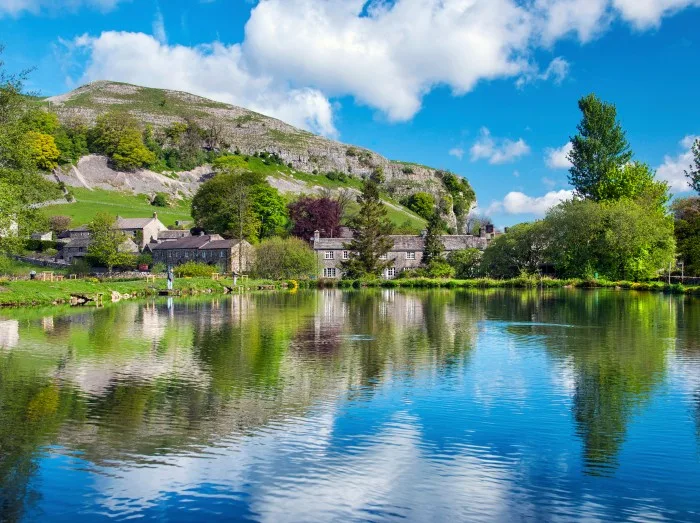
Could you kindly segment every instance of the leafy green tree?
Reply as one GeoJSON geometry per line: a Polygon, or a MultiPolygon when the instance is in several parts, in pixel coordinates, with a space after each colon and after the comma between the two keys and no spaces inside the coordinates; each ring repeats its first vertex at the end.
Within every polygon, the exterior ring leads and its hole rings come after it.
{"type": "Polygon", "coordinates": [[[392,247],[393,243],[389,236],[392,231],[392,225],[387,217],[387,211],[380,197],[379,190],[379,182],[382,177],[372,176],[364,180],[362,194],[357,198],[360,205],[360,212],[350,221],[350,227],[353,232],[353,239],[347,244],[347,248],[350,253],[350,259],[342,262],[341,267],[346,278],[353,279],[367,277],[379,277],[384,269],[390,266],[392,262],[382,260],[392,247]]]}
{"type": "Polygon", "coordinates": [[[684,265],[684,270],[685,274],[693,276],[700,276],[700,197],[693,197],[676,200],[673,204],[672,208],[675,218],[675,234],[680,260],[684,265]]]}
{"type": "Polygon", "coordinates": [[[57,167],[60,156],[60,152],[56,145],[53,136],[35,131],[30,131],[27,135],[27,145],[30,150],[30,155],[38,168],[45,171],[51,171],[57,167]]]}
{"type": "Polygon", "coordinates": [[[690,185],[696,192],[700,193],[700,137],[694,141],[692,147],[693,159],[693,163],[685,173],[689,180],[690,185]]]}
{"type": "MultiPolygon", "coordinates": [[[[632,159],[632,154],[625,133],[617,119],[617,111],[615,105],[603,102],[593,93],[579,100],[579,107],[582,113],[582,120],[577,126],[578,134],[570,139],[573,147],[569,155],[572,166],[570,170],[569,180],[579,196],[597,201],[604,200],[611,193],[616,194],[623,191],[615,186],[615,178],[632,159]]],[[[631,183],[625,177],[622,185],[631,183]]]]}
{"type": "Polygon", "coordinates": [[[167,194],[160,192],[154,196],[154,197],[151,203],[151,205],[158,207],[168,207],[169,205],[168,198],[167,194]]]}
{"type": "Polygon", "coordinates": [[[434,197],[430,194],[425,192],[418,192],[408,197],[405,201],[405,206],[426,220],[430,218],[434,212],[436,204],[434,197]]]}
{"type": "Polygon", "coordinates": [[[42,109],[38,109],[34,109],[28,110],[23,119],[26,124],[29,131],[33,131],[45,134],[53,135],[57,131],[60,126],[59,118],[56,114],[42,109]]]}
{"type": "Polygon", "coordinates": [[[305,278],[317,272],[317,259],[315,254],[306,242],[297,238],[272,238],[264,241],[255,248],[255,261],[253,271],[258,277],[272,279],[294,279],[305,278]]]}
{"type": "Polygon", "coordinates": [[[135,257],[131,254],[123,251],[123,245],[127,238],[125,234],[115,228],[115,219],[107,213],[97,213],[92,221],[88,226],[91,236],[91,240],[88,250],[88,256],[95,264],[106,267],[110,273],[115,266],[121,266],[132,265],[135,257]]]}
{"type": "Polygon", "coordinates": [[[591,277],[597,272],[599,276],[612,280],[647,280],[656,277],[659,270],[667,268],[674,258],[675,246],[673,224],[673,219],[653,206],[649,207],[639,200],[622,199],[600,203],[583,200],[565,202],[550,210],[545,220],[549,231],[549,259],[554,265],[558,275],[568,277],[591,277]]]}
{"type": "Polygon", "coordinates": [[[643,199],[655,206],[660,210],[664,209],[670,199],[667,182],[655,181],[655,172],[646,164],[635,161],[618,168],[612,169],[600,184],[599,201],[615,201],[623,198],[636,199],[643,199]]]}
{"type": "Polygon", "coordinates": [[[442,240],[442,232],[444,229],[444,223],[442,220],[438,211],[434,210],[428,221],[425,237],[424,247],[422,260],[425,265],[429,265],[432,261],[442,261],[444,249],[444,246],[442,240]]]}
{"type": "Polygon", "coordinates": [[[524,223],[509,228],[508,232],[493,239],[484,252],[480,269],[482,273],[488,276],[498,278],[513,278],[525,273],[535,274],[547,261],[547,250],[549,242],[549,227],[543,220],[531,223],[524,223]]]}
{"type": "Polygon", "coordinates": [[[118,170],[130,170],[151,165],[156,161],[155,154],[144,145],[142,134],[136,121],[127,114],[116,112],[110,112],[98,117],[94,128],[90,130],[89,138],[92,150],[110,157],[118,170]]]}
{"type": "Polygon", "coordinates": [[[478,273],[482,257],[482,253],[479,249],[473,248],[450,252],[447,257],[447,261],[455,270],[455,276],[460,279],[469,279],[478,276],[478,273]]]}
{"type": "Polygon", "coordinates": [[[287,225],[288,221],[287,207],[284,200],[277,189],[265,182],[252,186],[250,191],[251,205],[252,212],[256,216],[259,227],[257,233],[257,238],[262,239],[269,238],[278,235],[283,234],[287,225]]]}

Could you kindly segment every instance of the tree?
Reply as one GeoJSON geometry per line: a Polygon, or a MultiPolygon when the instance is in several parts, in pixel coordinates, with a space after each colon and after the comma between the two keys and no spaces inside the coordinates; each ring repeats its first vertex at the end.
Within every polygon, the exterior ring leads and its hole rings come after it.
{"type": "Polygon", "coordinates": [[[482,253],[479,249],[473,248],[450,252],[447,257],[447,261],[455,270],[455,276],[460,279],[469,279],[477,276],[482,257],[482,253]]]}
{"type": "Polygon", "coordinates": [[[424,192],[417,192],[408,197],[404,202],[407,208],[408,208],[423,218],[427,220],[434,214],[436,204],[435,199],[431,194],[424,192]]]}
{"type": "Polygon", "coordinates": [[[257,220],[259,227],[257,233],[257,238],[262,239],[269,238],[283,233],[288,222],[287,208],[284,200],[277,189],[264,182],[251,187],[250,193],[251,205],[251,209],[257,220]]]}
{"type": "Polygon", "coordinates": [[[59,235],[68,230],[71,224],[72,220],[69,216],[56,215],[49,218],[50,229],[57,235],[59,235]]]}
{"type": "Polygon", "coordinates": [[[700,193],[700,138],[697,138],[694,142],[692,146],[693,159],[693,163],[685,173],[689,180],[690,185],[696,192],[700,193]]]}
{"type": "Polygon", "coordinates": [[[442,240],[442,232],[444,229],[444,224],[438,211],[435,209],[429,218],[426,231],[423,254],[422,260],[425,265],[428,265],[432,262],[437,261],[442,261],[442,257],[444,250],[444,246],[442,240]]]}
{"type": "Polygon", "coordinates": [[[115,228],[115,219],[111,216],[105,213],[97,213],[91,223],[87,226],[90,232],[91,238],[90,244],[88,248],[88,256],[94,263],[106,267],[110,273],[115,266],[121,266],[133,264],[134,256],[122,250],[124,243],[127,239],[125,234],[115,228]]]}
{"type": "Polygon", "coordinates": [[[670,199],[667,182],[655,181],[655,172],[645,163],[635,161],[624,165],[620,168],[615,168],[609,172],[605,179],[600,182],[599,201],[615,201],[623,198],[647,200],[650,205],[656,206],[659,210],[663,210],[670,199]]]}
{"type": "Polygon", "coordinates": [[[317,260],[314,252],[305,241],[295,238],[284,239],[280,238],[271,238],[256,246],[254,267],[253,272],[259,277],[273,279],[291,279],[304,278],[317,272],[317,260]]]}
{"type": "Polygon", "coordinates": [[[116,112],[110,112],[98,117],[94,128],[90,130],[89,139],[91,150],[106,155],[111,159],[118,170],[130,170],[151,165],[156,161],[155,154],[144,145],[142,134],[136,121],[127,114],[116,112]]]}
{"type": "Polygon", "coordinates": [[[546,263],[549,238],[549,228],[543,220],[531,223],[524,223],[511,227],[508,232],[493,239],[484,252],[480,270],[485,275],[498,278],[511,278],[516,277],[523,273],[535,273],[546,263]]]}
{"type": "Polygon", "coordinates": [[[684,265],[684,270],[685,274],[693,276],[700,276],[700,197],[693,197],[680,199],[674,202],[672,208],[675,218],[675,234],[680,260],[684,265]]]}
{"type": "Polygon", "coordinates": [[[309,240],[313,235],[315,231],[319,231],[323,237],[336,237],[341,224],[342,212],[341,207],[337,200],[325,196],[318,198],[304,196],[288,205],[289,216],[293,225],[291,234],[304,240],[309,240]]]}
{"type": "Polygon", "coordinates": [[[167,194],[160,192],[154,196],[154,197],[151,203],[151,205],[158,207],[168,207],[169,205],[168,198],[167,194]]]}
{"type": "Polygon", "coordinates": [[[582,121],[577,125],[578,134],[571,138],[572,149],[568,157],[572,164],[570,171],[569,180],[579,196],[597,201],[606,199],[606,195],[616,191],[614,179],[633,158],[625,134],[617,118],[617,111],[614,105],[603,102],[593,93],[579,100],[579,107],[582,113],[582,121]]]}
{"type": "Polygon", "coordinates": [[[27,135],[27,145],[29,148],[32,159],[38,168],[45,171],[51,171],[57,167],[60,156],[60,152],[56,145],[54,138],[50,135],[34,131],[30,131],[27,135]]]}
{"type": "Polygon", "coordinates": [[[481,215],[473,213],[470,213],[467,218],[466,223],[466,234],[474,235],[478,235],[482,229],[488,225],[492,225],[493,223],[492,219],[485,215],[481,215]]]}
{"type": "Polygon", "coordinates": [[[387,217],[387,211],[379,195],[379,177],[372,176],[364,180],[362,194],[358,198],[360,209],[359,213],[351,220],[350,227],[353,232],[353,238],[346,246],[350,254],[350,258],[342,262],[341,267],[346,278],[379,277],[384,269],[389,267],[392,262],[382,260],[392,247],[393,242],[388,236],[392,230],[392,226],[387,217]]]}

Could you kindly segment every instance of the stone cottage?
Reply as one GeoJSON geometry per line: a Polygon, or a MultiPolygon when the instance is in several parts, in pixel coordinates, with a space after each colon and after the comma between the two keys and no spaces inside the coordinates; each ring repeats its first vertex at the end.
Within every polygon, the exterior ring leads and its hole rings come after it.
{"type": "MultiPolygon", "coordinates": [[[[424,236],[390,235],[394,245],[384,259],[391,261],[393,265],[384,271],[384,278],[392,279],[398,276],[403,270],[421,267],[425,240],[424,236]]],[[[349,259],[351,253],[347,249],[348,238],[321,238],[317,231],[312,241],[312,247],[317,254],[319,266],[319,277],[330,279],[337,279],[342,277],[341,266],[342,261],[349,259]]],[[[490,240],[486,235],[477,236],[469,235],[445,235],[441,237],[446,255],[452,252],[472,248],[484,250],[490,240]]]]}
{"type": "Polygon", "coordinates": [[[169,241],[165,241],[156,245],[151,245],[154,263],[162,263],[168,266],[175,266],[192,261],[213,265],[219,268],[220,272],[229,272],[244,273],[248,271],[252,263],[253,253],[253,248],[247,241],[227,240],[218,235],[206,235],[202,234],[169,241]]]}
{"type": "MultiPolygon", "coordinates": [[[[154,212],[152,217],[148,218],[123,218],[118,216],[115,223],[115,228],[125,234],[137,244],[139,251],[153,240],[158,240],[159,234],[169,229],[158,219],[157,213],[154,212]]],[[[84,239],[90,237],[90,232],[87,224],[68,231],[68,235],[71,240],[76,239],[84,239]]]]}
{"type": "MultiPolygon", "coordinates": [[[[58,257],[71,264],[75,258],[83,258],[87,255],[91,240],[89,237],[80,237],[71,240],[65,244],[60,252],[58,257]]],[[[138,254],[139,250],[138,246],[134,242],[131,238],[127,238],[119,247],[119,251],[122,252],[134,254],[138,254]]]]}

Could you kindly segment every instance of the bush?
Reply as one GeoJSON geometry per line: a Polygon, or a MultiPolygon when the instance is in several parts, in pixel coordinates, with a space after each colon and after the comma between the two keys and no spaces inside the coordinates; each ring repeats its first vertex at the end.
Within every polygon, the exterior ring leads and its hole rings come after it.
{"type": "Polygon", "coordinates": [[[257,245],[253,272],[256,277],[274,279],[297,279],[306,278],[316,273],[317,263],[316,255],[306,242],[295,238],[284,239],[280,238],[273,238],[257,245]]]}
{"type": "Polygon", "coordinates": [[[431,194],[423,192],[418,192],[403,200],[403,204],[411,210],[426,220],[430,218],[435,211],[436,202],[434,198],[431,194]]]}
{"type": "Polygon", "coordinates": [[[482,255],[480,250],[473,248],[458,251],[454,251],[449,254],[447,258],[447,263],[455,269],[455,276],[459,279],[468,279],[476,277],[478,273],[482,255]]]}
{"type": "Polygon", "coordinates": [[[168,207],[169,205],[168,198],[166,194],[161,192],[158,192],[154,197],[151,203],[151,205],[158,207],[168,207]]]}
{"type": "Polygon", "coordinates": [[[91,273],[91,267],[87,260],[78,258],[74,258],[69,268],[68,269],[68,273],[80,276],[83,276],[91,273]]]}
{"type": "Polygon", "coordinates": [[[158,262],[151,267],[151,273],[156,274],[161,274],[166,272],[167,270],[167,266],[162,262],[158,262]]]}
{"type": "Polygon", "coordinates": [[[455,274],[455,269],[450,265],[446,262],[439,260],[434,260],[430,262],[426,268],[428,276],[433,278],[437,278],[444,279],[454,278],[455,274]]]}
{"type": "Polygon", "coordinates": [[[50,229],[58,235],[68,230],[70,227],[72,219],[68,216],[58,215],[50,217],[49,221],[50,225],[50,229]]]}
{"type": "Polygon", "coordinates": [[[218,271],[217,267],[198,262],[190,261],[192,262],[187,262],[174,268],[175,275],[178,277],[211,277],[213,273],[218,271]]]}

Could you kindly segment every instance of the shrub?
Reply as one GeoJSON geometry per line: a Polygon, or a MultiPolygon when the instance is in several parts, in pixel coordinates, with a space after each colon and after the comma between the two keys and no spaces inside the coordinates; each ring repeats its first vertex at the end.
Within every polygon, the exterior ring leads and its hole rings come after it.
{"type": "Polygon", "coordinates": [[[151,203],[153,206],[160,207],[168,207],[169,205],[167,194],[160,192],[156,194],[151,203]]]}
{"type": "Polygon", "coordinates": [[[450,265],[446,262],[439,260],[432,260],[426,268],[428,276],[433,278],[437,278],[446,279],[455,277],[455,269],[450,265]]]}
{"type": "Polygon", "coordinates": [[[316,272],[317,264],[316,256],[305,241],[294,238],[285,239],[279,238],[272,238],[257,246],[253,271],[256,277],[274,279],[295,279],[306,278],[316,272]]]}
{"type": "Polygon", "coordinates": [[[180,265],[174,268],[175,275],[179,277],[210,277],[213,273],[217,272],[217,268],[213,266],[198,262],[191,261],[180,265]]]}
{"type": "Polygon", "coordinates": [[[404,205],[417,214],[427,220],[434,214],[436,203],[434,198],[431,194],[423,192],[418,192],[403,200],[404,205]]]}
{"type": "Polygon", "coordinates": [[[167,266],[162,262],[158,262],[151,267],[151,273],[155,274],[159,274],[164,273],[167,271],[167,266]]]}
{"type": "Polygon", "coordinates": [[[447,257],[447,263],[454,268],[456,277],[460,279],[468,279],[476,277],[479,269],[482,254],[480,250],[473,248],[451,252],[447,257]]]}
{"type": "Polygon", "coordinates": [[[69,216],[57,215],[49,218],[50,229],[58,235],[68,230],[70,226],[72,220],[69,216]]]}
{"type": "Polygon", "coordinates": [[[74,258],[69,268],[68,269],[68,273],[80,276],[89,275],[91,271],[91,267],[87,260],[78,258],[74,258]]]}

